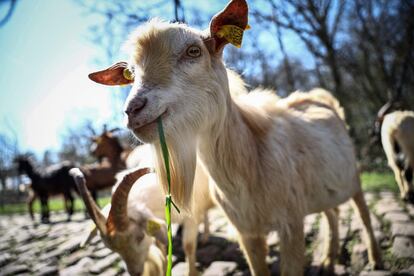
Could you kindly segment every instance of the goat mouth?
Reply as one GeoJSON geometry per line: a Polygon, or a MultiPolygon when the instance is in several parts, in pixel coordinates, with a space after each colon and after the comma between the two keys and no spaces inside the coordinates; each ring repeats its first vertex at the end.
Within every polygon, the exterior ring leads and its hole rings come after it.
{"type": "Polygon", "coordinates": [[[135,132],[139,132],[146,128],[148,128],[156,124],[158,119],[158,118],[162,118],[166,116],[167,114],[167,110],[166,110],[163,112],[158,116],[154,119],[141,125],[137,126],[132,126],[132,130],[135,132]]]}

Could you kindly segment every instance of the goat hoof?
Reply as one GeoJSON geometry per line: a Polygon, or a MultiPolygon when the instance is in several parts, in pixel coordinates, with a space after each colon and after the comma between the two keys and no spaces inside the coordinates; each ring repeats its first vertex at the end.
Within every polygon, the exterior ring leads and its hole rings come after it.
{"type": "Polygon", "coordinates": [[[335,275],[334,270],[329,268],[321,267],[319,274],[319,275],[324,276],[333,276],[335,275]]]}
{"type": "Polygon", "coordinates": [[[375,262],[376,263],[372,263],[367,265],[367,269],[371,271],[377,270],[381,270],[385,268],[384,267],[382,263],[380,261],[379,263],[375,262]]]}
{"type": "Polygon", "coordinates": [[[320,275],[328,276],[329,275],[335,275],[334,272],[334,264],[335,264],[333,259],[329,257],[325,257],[322,262],[321,265],[320,275]]]}

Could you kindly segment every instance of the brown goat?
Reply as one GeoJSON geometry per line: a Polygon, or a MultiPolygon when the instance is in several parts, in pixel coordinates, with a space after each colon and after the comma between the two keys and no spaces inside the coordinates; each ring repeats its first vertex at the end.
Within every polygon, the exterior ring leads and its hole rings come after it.
{"type": "Polygon", "coordinates": [[[99,159],[104,161],[97,164],[85,165],[80,168],[86,179],[87,187],[91,192],[93,198],[96,202],[97,196],[97,191],[111,187],[116,183],[115,175],[126,167],[125,162],[123,157],[124,149],[121,145],[117,137],[112,134],[116,129],[108,131],[104,130],[102,134],[92,139],[93,143],[91,147],[91,153],[99,159]]]}

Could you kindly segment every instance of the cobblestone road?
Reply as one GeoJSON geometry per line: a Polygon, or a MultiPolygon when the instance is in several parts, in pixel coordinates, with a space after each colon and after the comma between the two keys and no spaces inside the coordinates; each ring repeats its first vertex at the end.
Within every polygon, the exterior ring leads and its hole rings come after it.
{"type": "MultiPolygon", "coordinates": [[[[32,224],[28,215],[0,216],[0,275],[105,275],[127,275],[122,262],[118,256],[105,247],[97,236],[87,248],[80,248],[79,244],[88,232],[91,222],[84,219],[84,214],[77,213],[71,222],[66,222],[66,214],[56,213],[51,216],[52,224],[32,224]]],[[[361,239],[361,224],[354,214],[349,203],[342,205],[340,226],[341,250],[339,263],[335,268],[336,275],[369,275],[373,276],[394,275],[414,275],[414,207],[403,204],[396,195],[388,192],[367,193],[366,197],[371,208],[373,225],[377,238],[380,242],[386,270],[382,271],[367,271],[367,249],[361,239]]],[[[221,275],[250,275],[245,261],[222,214],[217,210],[211,210],[210,217],[212,234],[206,243],[200,243],[197,253],[200,275],[216,276],[221,275]]],[[[305,225],[307,252],[307,275],[318,275],[318,263],[321,253],[321,240],[324,233],[319,233],[320,215],[307,216],[305,225]]],[[[270,252],[267,260],[273,275],[279,275],[278,239],[276,233],[268,236],[270,252]]],[[[181,235],[178,229],[174,241],[174,262],[173,275],[184,275],[184,255],[181,249],[181,235]]]]}

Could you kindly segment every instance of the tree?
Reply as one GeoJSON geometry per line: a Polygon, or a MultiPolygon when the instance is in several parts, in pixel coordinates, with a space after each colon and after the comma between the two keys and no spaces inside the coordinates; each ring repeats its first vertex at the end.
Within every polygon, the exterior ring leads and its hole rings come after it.
{"type": "Polygon", "coordinates": [[[120,47],[126,39],[128,34],[140,24],[157,15],[160,15],[162,11],[173,9],[174,21],[185,21],[184,9],[181,0],[172,0],[148,1],[144,2],[140,1],[103,1],[99,0],[91,1],[81,1],[76,1],[87,11],[92,14],[101,16],[102,21],[90,27],[91,40],[98,45],[104,50],[103,60],[98,60],[104,63],[112,63],[115,57],[117,58],[120,47]]]}
{"type": "Polygon", "coordinates": [[[0,181],[2,186],[2,190],[6,190],[6,178],[12,175],[13,160],[18,153],[18,143],[17,136],[14,136],[14,132],[12,135],[5,133],[0,133],[0,181]]]}
{"type": "MultiPolygon", "coordinates": [[[[345,9],[345,1],[335,1],[327,0],[323,1],[317,0],[283,0],[279,1],[271,0],[267,0],[271,8],[267,11],[263,8],[254,10],[254,14],[266,21],[275,23],[278,28],[282,28],[294,32],[302,41],[306,46],[308,50],[314,57],[317,63],[322,63],[329,67],[333,84],[333,89],[339,97],[347,97],[344,92],[342,76],[338,64],[338,58],[336,48],[338,33],[345,9]],[[270,9],[271,14],[267,13],[270,9]]],[[[320,82],[326,84],[322,79],[320,82]]]]}
{"type": "Polygon", "coordinates": [[[0,18],[0,27],[4,26],[11,18],[15,10],[17,0],[0,0],[0,7],[1,5],[5,6],[7,11],[6,12],[3,18],[0,18]]]}
{"type": "MultiPolygon", "coordinates": [[[[399,108],[412,109],[414,104],[413,88],[414,68],[413,51],[414,19],[412,15],[414,11],[414,1],[406,1],[356,0],[350,3],[350,8],[346,16],[347,24],[346,30],[348,35],[339,47],[340,57],[340,66],[344,68],[344,77],[349,85],[346,89],[352,91],[353,98],[359,101],[353,108],[354,120],[353,125],[358,134],[360,144],[366,144],[373,148],[374,144],[369,144],[369,130],[371,129],[377,113],[381,106],[390,100],[398,100],[403,103],[399,108]]],[[[375,149],[371,151],[381,154],[382,150],[375,149]]]]}
{"type": "Polygon", "coordinates": [[[408,97],[413,88],[414,66],[413,60],[414,44],[413,40],[414,32],[414,1],[409,1],[355,0],[351,5],[347,20],[349,36],[341,46],[341,64],[355,85],[359,92],[364,95],[373,110],[377,110],[388,100],[389,96],[393,98],[408,97]]]}
{"type": "Polygon", "coordinates": [[[90,163],[94,161],[94,158],[90,156],[90,147],[92,142],[92,138],[97,135],[97,133],[91,121],[87,120],[82,124],[78,127],[74,128],[68,128],[66,132],[63,136],[63,140],[62,144],[61,149],[58,153],[59,160],[63,161],[67,160],[81,164],[90,163]]]}
{"type": "MultiPolygon", "coordinates": [[[[407,108],[414,108],[414,72],[413,51],[414,1],[378,0],[258,0],[250,3],[250,16],[249,20],[252,30],[245,33],[242,49],[226,47],[225,54],[226,64],[240,73],[251,87],[262,86],[276,89],[280,95],[284,96],[297,89],[307,90],[316,86],[326,88],[334,93],[346,110],[346,115],[351,134],[359,148],[368,142],[368,132],[378,110],[389,98],[400,98],[407,108]],[[300,47],[288,43],[291,36],[303,43],[300,47]],[[301,56],[312,57],[305,61],[301,56]],[[295,56],[299,50],[306,52],[295,56]]],[[[117,11],[108,7],[112,5],[104,1],[102,5],[107,6],[102,12],[114,25],[103,24],[113,30],[100,35],[108,37],[118,29],[121,38],[118,44],[111,44],[109,48],[116,45],[116,50],[127,35],[135,26],[151,17],[166,11],[177,16],[178,9],[168,9],[175,1],[162,1],[155,7],[150,4],[139,4],[125,0],[117,11]],[[132,4],[136,8],[124,8],[132,4]]],[[[201,11],[191,6],[189,0],[186,4],[187,18],[192,26],[206,25],[214,11],[201,11]],[[197,14],[195,18],[190,17],[192,13],[197,14]]],[[[223,0],[219,3],[224,5],[227,1],[223,0]]]]}

